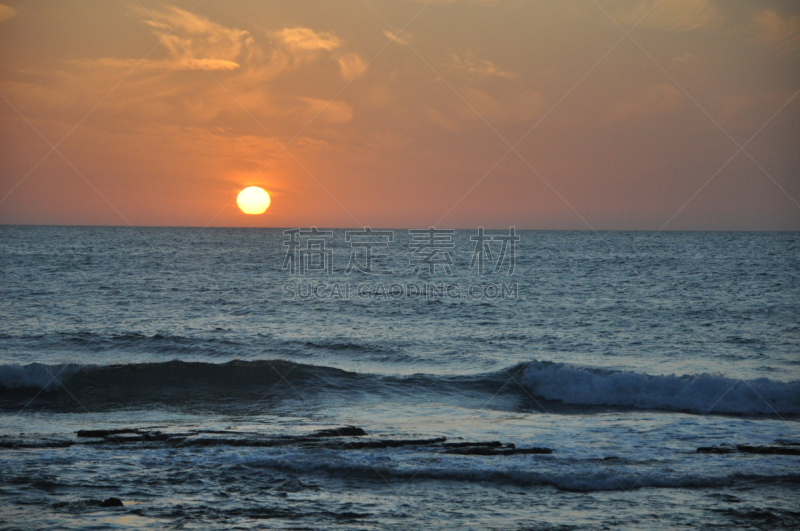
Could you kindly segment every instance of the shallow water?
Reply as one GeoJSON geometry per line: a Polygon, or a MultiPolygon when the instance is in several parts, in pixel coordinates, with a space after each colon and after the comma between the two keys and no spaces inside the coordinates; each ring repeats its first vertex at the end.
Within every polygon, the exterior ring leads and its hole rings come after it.
{"type": "Polygon", "coordinates": [[[675,528],[792,528],[800,525],[798,455],[735,452],[736,445],[791,449],[800,444],[800,331],[798,324],[800,236],[796,233],[521,232],[513,274],[480,275],[470,267],[473,231],[455,232],[452,275],[417,276],[409,266],[409,232],[396,231],[385,262],[395,269],[394,275],[345,274],[351,249],[342,230],[331,236],[333,272],[296,277],[282,270],[285,249],[281,230],[45,227],[0,227],[3,303],[0,307],[0,454],[0,516],[11,527],[181,527],[427,529],[675,528]],[[446,296],[392,296],[390,287],[450,283],[461,289],[446,296]],[[364,428],[365,436],[315,437],[316,431],[350,425],[364,428]],[[517,285],[516,297],[491,296],[483,289],[488,283],[517,285]],[[450,443],[502,443],[481,446],[485,455],[460,455],[450,443]],[[97,437],[77,437],[85,429],[130,429],[131,433],[97,437]],[[697,453],[697,448],[730,445],[730,453],[697,453]],[[331,297],[332,285],[352,287],[349,297],[331,297]],[[124,507],[98,507],[97,501],[119,497],[124,507]],[[523,453],[529,448],[546,448],[553,453],[523,453]]]}

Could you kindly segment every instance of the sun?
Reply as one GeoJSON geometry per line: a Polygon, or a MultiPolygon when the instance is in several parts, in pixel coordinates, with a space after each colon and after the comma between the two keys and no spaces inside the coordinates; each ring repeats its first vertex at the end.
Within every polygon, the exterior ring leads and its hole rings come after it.
{"type": "Polygon", "coordinates": [[[261,214],[267,210],[271,202],[270,197],[264,189],[256,186],[251,186],[242,190],[237,197],[237,203],[242,212],[246,214],[250,214],[254,215],[261,214]]]}

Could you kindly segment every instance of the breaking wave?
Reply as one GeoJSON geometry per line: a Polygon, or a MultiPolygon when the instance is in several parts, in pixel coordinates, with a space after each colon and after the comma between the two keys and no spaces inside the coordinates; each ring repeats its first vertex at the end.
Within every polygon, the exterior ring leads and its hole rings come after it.
{"type": "Polygon", "coordinates": [[[213,400],[216,396],[230,399],[242,394],[264,393],[282,386],[308,394],[337,393],[344,397],[372,394],[412,396],[419,400],[435,401],[439,396],[468,395],[478,399],[511,394],[523,400],[534,397],[546,408],[567,405],[577,411],[598,406],[698,413],[753,415],[800,415],[800,381],[783,382],[766,379],[738,380],[719,375],[650,375],[636,372],[572,366],[560,363],[534,361],[497,372],[467,376],[443,376],[424,374],[393,376],[360,373],[334,368],[279,360],[231,361],[226,363],[186,362],[173,360],[168,362],[103,365],[51,365],[37,364],[0,366],[0,397],[42,391],[44,395],[54,395],[61,391],[62,385],[74,393],[84,392],[108,402],[133,398],[139,401],[167,402],[178,397],[192,395],[198,400],[213,400]],[[513,373],[526,389],[508,383],[513,373]]]}
{"type": "Polygon", "coordinates": [[[704,374],[694,375],[651,375],[633,372],[593,368],[575,367],[561,363],[531,362],[526,366],[522,380],[524,384],[536,396],[548,400],[577,405],[616,406],[658,410],[683,411],[703,414],[716,413],[751,415],[800,414],[800,381],[782,382],[762,378],[751,380],[739,380],[717,375],[704,374]]]}

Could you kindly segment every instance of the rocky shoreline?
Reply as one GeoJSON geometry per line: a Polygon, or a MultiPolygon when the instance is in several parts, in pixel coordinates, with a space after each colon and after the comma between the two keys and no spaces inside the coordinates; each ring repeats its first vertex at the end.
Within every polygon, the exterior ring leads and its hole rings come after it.
{"type": "Polygon", "coordinates": [[[407,447],[426,447],[438,450],[446,454],[488,456],[499,456],[541,454],[552,454],[554,449],[543,447],[532,447],[518,448],[515,444],[496,441],[448,442],[447,437],[386,439],[372,438],[361,428],[352,426],[319,430],[303,436],[266,436],[262,434],[246,433],[224,430],[194,430],[171,432],[148,428],[102,429],[86,429],[75,432],[76,438],[58,438],[34,439],[23,434],[17,437],[0,437],[0,449],[45,448],[63,448],[78,445],[109,445],[115,447],[153,448],[157,446],[178,447],[209,447],[213,446],[268,447],[295,446],[347,450],[375,449],[407,447]]]}

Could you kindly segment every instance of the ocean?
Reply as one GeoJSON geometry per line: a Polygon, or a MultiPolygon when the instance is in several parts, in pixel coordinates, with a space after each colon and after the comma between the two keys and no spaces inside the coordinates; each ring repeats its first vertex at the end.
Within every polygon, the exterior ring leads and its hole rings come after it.
{"type": "Polygon", "coordinates": [[[0,456],[0,528],[13,529],[444,529],[549,530],[576,529],[798,529],[800,523],[800,233],[688,232],[591,232],[496,230],[322,230],[0,226],[0,456]]]}

